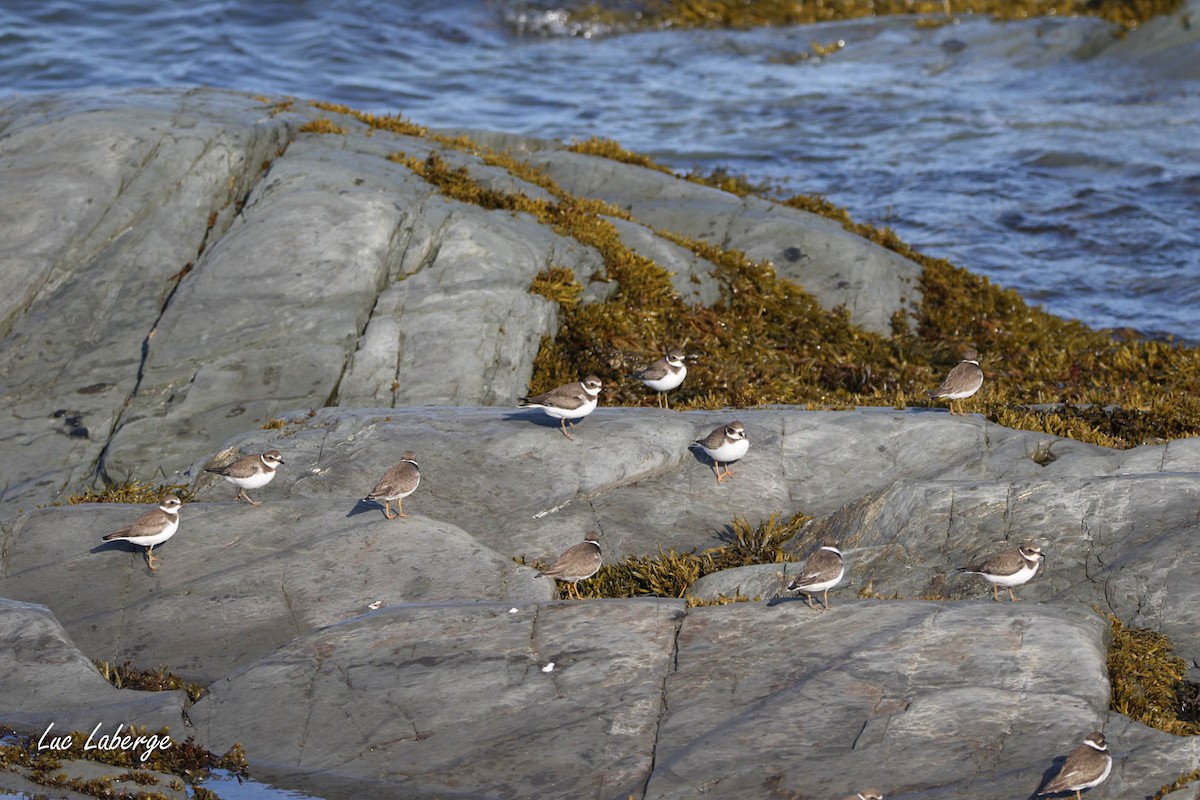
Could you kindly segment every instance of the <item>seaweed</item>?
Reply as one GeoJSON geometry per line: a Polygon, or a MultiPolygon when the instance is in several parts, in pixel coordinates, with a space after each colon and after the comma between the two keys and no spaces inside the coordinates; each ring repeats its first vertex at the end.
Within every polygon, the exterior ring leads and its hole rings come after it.
{"type": "Polygon", "coordinates": [[[1111,709],[1149,726],[1175,735],[1200,736],[1200,720],[1185,711],[1186,697],[1195,697],[1196,685],[1185,680],[1187,662],[1173,654],[1173,645],[1168,637],[1154,630],[1128,628],[1115,616],[1108,614],[1112,635],[1107,661],[1110,681],[1112,686],[1111,709]]]}

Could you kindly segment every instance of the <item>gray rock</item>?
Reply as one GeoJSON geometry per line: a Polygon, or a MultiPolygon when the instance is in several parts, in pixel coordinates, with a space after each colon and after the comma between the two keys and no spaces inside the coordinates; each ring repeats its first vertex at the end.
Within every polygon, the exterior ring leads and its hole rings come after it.
{"type": "MultiPolygon", "coordinates": [[[[188,715],[217,752],[242,739],[255,766],[287,785],[335,797],[739,797],[845,795],[860,778],[904,797],[1029,796],[1086,731],[1104,726],[1120,759],[1100,796],[1143,796],[1200,764],[1200,742],[1163,737],[1106,710],[1105,613],[1168,633],[1187,662],[1200,664],[1195,501],[1200,439],[1115,451],[926,409],[811,412],[790,408],[683,413],[601,407],[566,440],[540,412],[518,410],[541,338],[557,328],[556,306],[527,290],[547,266],[571,269],[590,303],[612,293],[598,253],[523,215],[451,202],[390,155],[440,156],[483,186],[548,199],[547,190],[432,139],[371,130],[348,115],[213,90],[18,97],[0,101],[1,171],[0,440],[14,457],[0,461],[0,595],[46,606],[0,601],[0,641],[14,644],[0,674],[0,722],[28,727],[105,716],[180,723],[182,696],[120,692],[101,680],[88,658],[158,666],[216,685],[188,715]],[[551,559],[589,530],[601,531],[605,560],[723,544],[732,521],[800,511],[816,517],[789,546],[798,560],[826,533],[841,538],[848,573],[826,612],[789,599],[686,610],[680,600],[553,604],[554,584],[512,558],[551,559]],[[188,482],[199,494],[151,574],[136,547],[99,541],[142,511],[128,506],[39,507],[105,476],[188,482]],[[991,602],[986,584],[953,569],[1030,537],[1043,542],[1049,559],[1015,604],[991,602]],[[215,454],[278,448],[288,462],[251,509],[231,502],[231,487],[201,469],[215,454]],[[396,523],[359,500],[405,449],[417,452],[423,481],[396,523]],[[747,424],[752,448],[723,484],[688,443],[736,417],[747,424]],[[301,133],[304,123],[326,116],[346,128],[344,135],[301,133]]],[[[655,232],[668,230],[746,251],[875,331],[918,304],[916,267],[813,216],[517,136],[486,135],[486,143],[528,158],[570,191],[630,209],[633,221],[613,220],[625,243],[675,273],[675,287],[688,302],[714,302],[713,266],[655,232]]],[[[790,562],[718,572],[692,586],[694,595],[781,596],[790,562]]]]}
{"type": "MultiPolygon", "coordinates": [[[[813,412],[790,408],[684,413],[603,406],[578,425],[572,442],[555,431],[558,423],[537,411],[491,408],[329,409],[289,415],[285,428],[235,436],[226,445],[249,452],[278,447],[288,462],[264,494],[278,498],[361,498],[405,449],[415,451],[425,477],[411,507],[464,529],[494,549],[515,555],[560,552],[564,534],[570,544],[587,528],[604,531],[606,557],[720,545],[728,522],[743,515],[753,524],[779,511],[827,515],[869,494],[885,490],[899,480],[972,481],[1071,478],[1200,469],[1200,441],[1114,451],[1032,432],[1005,429],[977,416],[957,417],[938,411],[875,408],[846,412],[813,412]],[[687,447],[692,441],[736,417],[746,424],[751,445],[747,457],[734,466],[735,477],[718,486],[706,456],[687,447]],[[1048,441],[1058,459],[1042,467],[1033,458],[1048,441]]],[[[226,496],[226,484],[210,494],[211,476],[198,477],[211,452],[175,478],[194,481],[204,498],[226,496]]]]}
{"type": "Polygon", "coordinates": [[[1200,662],[1200,634],[1195,627],[1194,610],[1200,602],[1200,552],[1195,545],[1200,529],[1195,510],[1195,474],[1161,473],[1123,476],[995,481],[900,481],[815,522],[806,532],[808,540],[833,535],[846,547],[847,568],[858,584],[884,597],[991,597],[989,585],[976,576],[956,574],[955,569],[1032,539],[1042,545],[1047,558],[1035,578],[1016,592],[1025,601],[1069,602],[1108,610],[1128,625],[1161,631],[1173,640],[1178,654],[1190,662],[1200,662]]]}
{"type": "Polygon", "coordinates": [[[379,611],[306,636],[220,682],[190,712],[198,740],[216,751],[242,741],[256,772],[278,783],[329,797],[488,797],[622,797],[640,789],[653,764],[663,691],[684,606],[680,601],[645,600],[550,604],[430,604],[379,611]]]}
{"type": "Polygon", "coordinates": [[[185,505],[177,534],[155,550],[159,572],[148,572],[140,548],[123,543],[101,543],[100,536],[133,520],[142,508],[117,504],[45,509],[23,517],[5,542],[0,594],[42,603],[52,608],[76,645],[92,657],[149,668],[164,664],[192,680],[207,682],[255,660],[297,636],[384,605],[478,599],[545,600],[555,597],[551,581],[534,579],[535,571],[484,547],[455,526],[415,514],[402,520],[387,521],[380,510],[349,500],[272,502],[255,509],[228,502],[185,505]]]}
{"type": "Polygon", "coordinates": [[[0,432],[5,451],[30,455],[0,460],[0,497],[8,504],[44,502],[73,487],[90,483],[97,462],[130,397],[136,391],[147,344],[182,275],[231,223],[236,203],[261,176],[262,164],[288,141],[288,125],[264,112],[264,105],[243,95],[212,90],[124,93],[95,92],[8,98],[0,106],[0,160],[10,167],[0,171],[0,289],[0,432]]]}
{"type": "MultiPolygon", "coordinates": [[[[794,594],[785,588],[798,572],[802,560],[768,564],[760,564],[726,569],[703,576],[688,588],[689,597],[705,600],[714,600],[722,598],[747,598],[755,600],[769,600],[773,598],[790,597],[794,594]]],[[[839,586],[831,590],[830,604],[840,603],[843,598],[853,596],[856,576],[849,571],[839,586]]]]}
{"type": "Polygon", "coordinates": [[[1200,79],[1200,27],[1195,23],[1200,17],[1200,0],[1187,0],[1174,13],[1162,15],[1148,21],[1124,37],[1111,39],[1092,49],[1101,57],[1110,59],[1120,68],[1131,61],[1156,75],[1181,79],[1200,79]]]}
{"type": "Polygon", "coordinates": [[[527,161],[543,170],[570,193],[602,199],[630,212],[641,224],[744,252],[752,261],[770,261],[779,275],[798,281],[823,307],[845,306],[854,325],[890,336],[894,313],[915,314],[921,300],[919,265],[844,230],[840,224],[824,217],[752,197],[739,197],[713,188],[681,180],[665,181],[661,171],[566,151],[540,149],[528,154],[527,161]]]}
{"type": "MultiPolygon", "coordinates": [[[[535,276],[554,264],[572,270],[590,302],[610,294],[599,254],[528,216],[451,201],[391,156],[404,155],[421,161],[434,152],[484,186],[546,198],[547,192],[472,154],[443,147],[433,139],[373,130],[349,115],[229,92],[201,89],[53,95],[5,99],[0,157],[22,167],[0,174],[6,205],[0,215],[1,343],[13,357],[0,366],[0,413],[6,446],[38,455],[0,464],[1,516],[78,491],[98,479],[173,473],[218,443],[292,409],[328,406],[508,405],[526,391],[540,341],[557,330],[557,306],[528,291],[535,276]],[[343,135],[303,132],[304,124],[324,117],[345,128],[343,135]]],[[[753,199],[744,199],[656,172],[509,136],[488,139],[546,167],[569,189],[634,210],[634,221],[612,220],[628,245],[675,273],[675,287],[687,302],[713,303],[720,296],[710,263],[654,232],[658,227],[736,247],[803,281],[823,303],[847,305],[854,319],[874,330],[887,330],[892,313],[917,304],[916,267],[822,219],[753,199]]]]}
{"type": "Polygon", "coordinates": [[[186,696],[183,691],[147,692],[116,688],[103,677],[92,662],[72,641],[49,609],[44,606],[0,598],[0,638],[5,644],[0,653],[0,724],[38,736],[45,734],[47,744],[55,737],[68,735],[73,731],[92,733],[98,724],[103,726],[97,737],[114,733],[117,725],[144,725],[152,732],[167,727],[175,736],[183,729],[186,696]]]}
{"type": "MultiPolygon", "coordinates": [[[[603,601],[509,608],[490,604],[411,607],[381,611],[314,632],[214,686],[190,711],[200,741],[217,751],[241,740],[258,772],[276,783],[329,797],[440,796],[498,797],[691,798],[715,791],[722,797],[841,796],[860,780],[903,791],[905,797],[1030,796],[1083,731],[1105,726],[1110,718],[1105,660],[1107,623],[1092,612],[1059,607],[854,601],[822,613],[795,602],[739,604],[687,611],[677,601],[603,601]]],[[[1154,746],[1157,766],[1197,764],[1200,741],[1155,741],[1154,731],[1116,721],[1113,748],[1154,746]]],[[[1115,796],[1145,795],[1157,788],[1163,775],[1119,762],[1108,785],[1115,796]]]]}
{"type": "MultiPolygon", "coordinates": [[[[811,611],[800,600],[774,604],[745,603],[691,610],[679,633],[677,667],[667,679],[666,706],[645,798],[692,798],[711,792],[723,797],[841,797],[860,785],[880,785],[886,795],[917,798],[1026,797],[1039,787],[1054,758],[1071,750],[1083,733],[1104,725],[1110,717],[1105,666],[1106,622],[1092,613],[1061,607],[1011,607],[988,603],[915,603],[852,601],[825,612],[811,611]]],[[[1117,763],[1104,796],[1146,796],[1156,790],[1164,777],[1117,763]]],[[[1183,768],[1200,763],[1200,740],[1176,740],[1161,760],[1183,768]]],[[[1123,734],[1145,728],[1122,725],[1123,734]]]]}

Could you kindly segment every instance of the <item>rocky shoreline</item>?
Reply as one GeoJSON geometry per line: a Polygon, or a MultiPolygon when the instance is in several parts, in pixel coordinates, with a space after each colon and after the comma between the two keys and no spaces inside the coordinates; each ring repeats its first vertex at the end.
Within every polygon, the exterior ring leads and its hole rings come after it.
{"type": "MultiPolygon", "coordinates": [[[[136,723],[220,752],[240,742],[256,777],[322,797],[834,798],[874,784],[889,798],[1030,797],[1087,731],[1103,729],[1117,760],[1098,797],[1143,797],[1200,765],[1200,740],[1158,732],[1109,709],[1107,615],[1167,634],[1196,677],[1200,439],[1118,451],[933,409],[670,411],[600,406],[566,440],[542,414],[514,407],[527,389],[540,342],[558,328],[558,306],[528,289],[548,266],[569,268],[589,299],[605,297],[597,252],[524,215],[451,201],[388,154],[440,152],[482,184],[541,191],[461,151],[337,115],[340,135],[304,131],[332,113],[303,103],[206,89],[17,97],[0,102],[0,155],[5,204],[0,232],[3,438],[9,458],[0,461],[0,641],[0,723],[33,734],[136,723]],[[825,535],[840,539],[848,574],[825,613],[784,597],[790,561],[706,575],[689,593],[699,599],[742,594],[760,600],[694,607],[679,598],[559,601],[553,582],[513,559],[551,559],[588,530],[601,531],[605,561],[721,545],[732,522],[802,512],[814,518],[787,547],[800,559],[825,535]],[[143,510],[124,504],[55,505],[105,477],[185,484],[196,495],[150,574],[137,547],[99,542],[143,510]],[[1017,603],[994,603],[985,583],[954,569],[1031,538],[1048,557],[1017,603]],[[253,508],[231,501],[230,486],[202,469],[233,454],[275,448],[287,461],[253,508]],[[170,669],[209,688],[204,698],[112,688],[91,659],[170,669]],[[416,452],[423,480],[396,522],[360,499],[405,449],[416,452]],[[720,484],[690,442],[736,417],[752,442],[734,477],[720,484]]],[[[663,229],[716,238],[787,270],[826,307],[843,306],[863,330],[882,330],[918,303],[919,266],[812,215],[542,142],[509,140],[506,146],[575,192],[632,210],[621,237],[674,273],[675,290],[695,303],[713,301],[712,265],[654,233],[663,229]]],[[[0,770],[0,787],[29,792],[19,775],[0,770]]]]}

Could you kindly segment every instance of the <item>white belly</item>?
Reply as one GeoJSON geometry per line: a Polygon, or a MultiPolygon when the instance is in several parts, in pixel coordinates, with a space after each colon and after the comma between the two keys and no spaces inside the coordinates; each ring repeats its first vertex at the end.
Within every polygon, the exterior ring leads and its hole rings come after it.
{"type": "Polygon", "coordinates": [[[975,386],[973,388],[956,392],[948,392],[940,395],[940,398],[949,400],[960,399],[965,399],[974,395],[981,386],[975,386]]]}
{"type": "Polygon", "coordinates": [[[716,462],[726,463],[736,461],[742,458],[748,450],[749,444],[748,439],[742,439],[731,442],[726,442],[714,449],[704,448],[705,452],[716,462]]]}
{"type": "Polygon", "coordinates": [[[591,413],[597,407],[597,398],[591,398],[590,400],[577,408],[573,409],[566,409],[549,406],[538,406],[548,415],[554,418],[572,420],[581,418],[591,413]]]}
{"type": "Polygon", "coordinates": [[[1081,789],[1093,788],[1106,780],[1110,773],[1112,765],[1112,759],[1110,755],[1107,761],[1104,771],[1096,780],[1085,784],[1079,787],[1081,789]]]}
{"type": "Polygon", "coordinates": [[[174,518],[160,533],[154,535],[134,537],[122,540],[135,544],[148,547],[157,545],[167,540],[173,536],[177,529],[178,525],[178,518],[174,518]]]}
{"type": "Polygon", "coordinates": [[[1015,573],[1007,576],[1001,575],[981,574],[988,581],[999,586],[1008,588],[1020,585],[1026,583],[1036,574],[1037,568],[1040,562],[1036,562],[1032,567],[1026,566],[1015,573]]]}
{"type": "Polygon", "coordinates": [[[809,584],[803,586],[797,587],[798,590],[808,594],[815,594],[835,587],[842,581],[844,574],[844,566],[833,579],[822,582],[809,584]]]}
{"type": "Polygon", "coordinates": [[[678,387],[683,381],[686,376],[686,366],[675,373],[669,373],[663,378],[656,380],[644,380],[643,383],[649,388],[658,392],[664,392],[672,390],[678,387]]]}
{"type": "Polygon", "coordinates": [[[227,481],[242,489],[254,489],[262,487],[268,484],[274,477],[276,471],[264,471],[245,478],[237,478],[230,476],[224,476],[227,481]]]}

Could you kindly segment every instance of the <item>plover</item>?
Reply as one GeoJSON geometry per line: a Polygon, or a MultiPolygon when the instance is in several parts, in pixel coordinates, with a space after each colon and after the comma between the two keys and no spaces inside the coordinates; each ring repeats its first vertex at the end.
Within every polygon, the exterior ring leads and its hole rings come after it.
{"type": "Polygon", "coordinates": [[[736,420],[726,425],[717,427],[707,436],[694,442],[692,446],[699,446],[713,462],[713,469],[719,483],[727,476],[733,476],[728,463],[742,459],[748,450],[749,444],[743,423],[736,420]],[[720,466],[724,463],[724,476],[720,470],[720,466]]]}
{"type": "Polygon", "coordinates": [[[578,420],[588,415],[596,408],[602,384],[599,378],[594,375],[589,375],[583,381],[575,382],[558,387],[548,392],[535,396],[520,398],[519,406],[523,408],[541,408],[548,416],[560,419],[560,430],[566,438],[573,439],[566,428],[568,420],[578,420]]]}
{"type": "Polygon", "coordinates": [[[396,501],[398,518],[409,516],[402,512],[402,499],[412,494],[417,489],[421,476],[413,451],[405,451],[402,455],[399,463],[388,469],[364,499],[369,502],[382,502],[385,509],[385,517],[390,520],[395,518],[390,511],[390,501],[396,501]]]}
{"type": "Polygon", "coordinates": [[[146,548],[146,564],[151,571],[158,571],[154,564],[153,547],[166,541],[174,535],[178,527],[179,519],[178,515],[182,502],[175,494],[169,494],[162,497],[157,507],[144,513],[131,525],[104,536],[101,541],[126,541],[146,548]]]}
{"type": "Polygon", "coordinates": [[[263,501],[254,501],[246,494],[246,490],[260,488],[271,482],[275,474],[277,467],[285,463],[279,451],[273,449],[260,454],[246,455],[223,467],[208,468],[204,471],[223,476],[228,482],[238,487],[239,490],[235,496],[236,500],[243,501],[253,506],[260,506],[263,501]]]}
{"type": "Polygon", "coordinates": [[[787,590],[804,592],[808,606],[813,608],[813,596],[819,592],[823,595],[823,610],[828,608],[828,590],[835,587],[844,577],[844,559],[834,540],[825,540],[819,549],[804,562],[798,575],[788,585],[787,590]]]}
{"type": "Polygon", "coordinates": [[[1081,792],[1099,785],[1107,778],[1111,770],[1112,761],[1103,732],[1095,731],[1086,736],[1082,744],[1069,754],[1057,775],[1044,789],[1038,792],[1038,796],[1067,792],[1074,792],[1076,800],[1081,800],[1081,792]]]}
{"type": "Polygon", "coordinates": [[[601,565],[602,558],[598,532],[588,532],[583,541],[569,548],[548,568],[538,573],[536,577],[548,576],[568,583],[568,598],[573,591],[576,599],[581,599],[578,593],[577,582],[591,577],[596,574],[601,565]]]}
{"type": "Polygon", "coordinates": [[[954,401],[968,398],[975,394],[981,387],[984,379],[984,375],[979,365],[977,352],[973,349],[968,349],[963,354],[962,360],[953,368],[939,387],[927,393],[930,398],[947,400],[951,413],[955,415],[954,406],[954,401]]]}
{"type": "Polygon", "coordinates": [[[659,406],[669,408],[669,401],[667,393],[681,385],[687,374],[687,368],[684,362],[686,355],[682,350],[677,348],[671,350],[661,359],[648,366],[634,372],[631,376],[641,381],[644,385],[658,393],[659,406]]]}
{"type": "Polygon", "coordinates": [[[869,788],[850,795],[845,798],[845,800],[884,800],[883,794],[877,789],[873,788],[869,788]]]}
{"type": "Polygon", "coordinates": [[[1041,547],[1034,542],[1028,542],[1017,548],[1002,552],[975,565],[958,568],[958,572],[979,575],[993,585],[994,601],[998,601],[998,588],[1002,586],[1008,589],[1012,602],[1017,600],[1013,592],[1013,587],[1024,584],[1034,577],[1040,564],[1044,559],[1041,547]]]}

